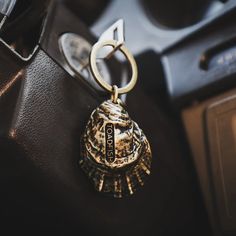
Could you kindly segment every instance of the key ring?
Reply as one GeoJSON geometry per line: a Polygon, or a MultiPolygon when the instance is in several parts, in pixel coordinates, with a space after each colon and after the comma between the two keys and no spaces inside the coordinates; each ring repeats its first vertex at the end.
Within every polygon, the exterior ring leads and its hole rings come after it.
{"type": "Polygon", "coordinates": [[[95,79],[100,86],[106,90],[111,93],[114,93],[114,85],[111,85],[106,82],[99,73],[96,61],[97,55],[98,50],[104,47],[105,46],[111,46],[114,48],[112,49],[120,50],[129,62],[131,66],[132,75],[131,79],[129,83],[123,87],[118,88],[117,86],[117,92],[116,90],[117,95],[126,93],[133,89],[137,81],[137,77],[138,73],[137,69],[137,65],[134,58],[128,49],[123,44],[121,45],[120,46],[116,40],[109,40],[107,41],[100,41],[95,44],[92,48],[90,55],[90,63],[91,71],[95,79]]]}

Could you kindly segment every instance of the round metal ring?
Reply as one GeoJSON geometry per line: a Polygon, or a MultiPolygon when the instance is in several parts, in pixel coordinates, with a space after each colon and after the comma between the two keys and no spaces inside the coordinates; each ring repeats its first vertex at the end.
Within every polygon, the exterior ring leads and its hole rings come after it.
{"type": "Polygon", "coordinates": [[[109,41],[104,41],[98,42],[93,46],[90,55],[90,63],[91,71],[94,77],[100,86],[108,91],[112,93],[113,91],[113,86],[107,83],[102,77],[99,72],[97,67],[96,58],[98,50],[105,46],[111,46],[114,48],[119,47],[119,49],[124,55],[131,65],[132,75],[131,79],[129,83],[123,87],[117,89],[118,94],[123,94],[129,92],[135,85],[137,81],[137,76],[138,74],[137,69],[137,65],[134,58],[128,49],[123,45],[119,46],[117,41],[113,40],[107,40],[109,41]]]}

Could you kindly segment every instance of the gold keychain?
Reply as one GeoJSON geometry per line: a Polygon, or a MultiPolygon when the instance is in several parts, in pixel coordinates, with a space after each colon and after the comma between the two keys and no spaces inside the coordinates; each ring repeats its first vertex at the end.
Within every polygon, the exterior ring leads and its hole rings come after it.
{"type": "Polygon", "coordinates": [[[120,198],[126,195],[133,194],[139,186],[143,186],[145,177],[150,174],[151,162],[152,157],[150,145],[146,137],[143,132],[135,122],[131,119],[119,97],[120,94],[128,93],[135,85],[137,81],[137,66],[134,58],[127,48],[116,40],[98,41],[92,48],[90,55],[90,65],[92,73],[97,82],[100,86],[111,94],[111,99],[105,101],[97,108],[93,111],[86,126],[85,130],[81,138],[81,157],[79,163],[81,167],[94,185],[95,189],[100,192],[116,197],[120,198]],[[96,60],[98,50],[106,46],[110,46],[121,51],[129,62],[132,70],[132,76],[130,81],[126,86],[119,88],[115,85],[110,85],[103,79],[98,70],[96,60]]]}

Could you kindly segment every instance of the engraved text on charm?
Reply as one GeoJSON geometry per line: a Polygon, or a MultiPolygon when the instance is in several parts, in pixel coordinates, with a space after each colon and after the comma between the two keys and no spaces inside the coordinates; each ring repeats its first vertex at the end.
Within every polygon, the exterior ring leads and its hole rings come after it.
{"type": "Polygon", "coordinates": [[[98,191],[117,197],[121,197],[129,194],[133,194],[136,189],[144,184],[145,177],[150,174],[151,160],[152,157],[149,143],[143,132],[133,120],[129,116],[120,101],[117,104],[110,100],[107,100],[100,105],[91,115],[81,140],[81,155],[80,164],[85,173],[86,173],[98,191]]]}
{"type": "Polygon", "coordinates": [[[115,158],[115,151],[114,134],[114,125],[111,123],[107,123],[105,126],[105,136],[106,150],[105,148],[106,156],[106,160],[111,163],[114,162],[115,158]]]}

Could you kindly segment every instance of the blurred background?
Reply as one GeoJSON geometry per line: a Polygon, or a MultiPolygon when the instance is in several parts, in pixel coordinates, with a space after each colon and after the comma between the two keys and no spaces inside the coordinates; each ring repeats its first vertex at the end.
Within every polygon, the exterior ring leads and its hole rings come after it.
{"type": "MultiPolygon", "coordinates": [[[[7,16],[0,32],[0,151],[1,215],[3,227],[10,233],[14,231],[31,234],[80,235],[161,235],[165,236],[172,235],[236,235],[236,150],[235,146],[236,88],[235,78],[236,70],[236,29],[235,25],[236,9],[236,2],[232,0],[131,0],[127,1],[109,0],[74,0],[42,1],[18,0],[9,17],[4,9],[7,5],[0,0],[1,19],[7,16]],[[108,96],[94,82],[90,69],[83,67],[87,62],[92,45],[98,40],[101,34],[119,19],[123,19],[125,24],[125,44],[133,54],[138,64],[139,77],[137,85],[133,91],[122,97],[132,118],[141,126],[151,143],[153,154],[152,174],[144,187],[133,196],[120,200],[107,198],[96,193],[90,185],[78,166],[79,153],[80,149],[79,140],[91,111],[108,96]]],[[[122,56],[116,53],[112,60],[99,62],[100,72],[109,83],[121,85],[127,83],[130,75],[129,66],[122,56]]]]}

